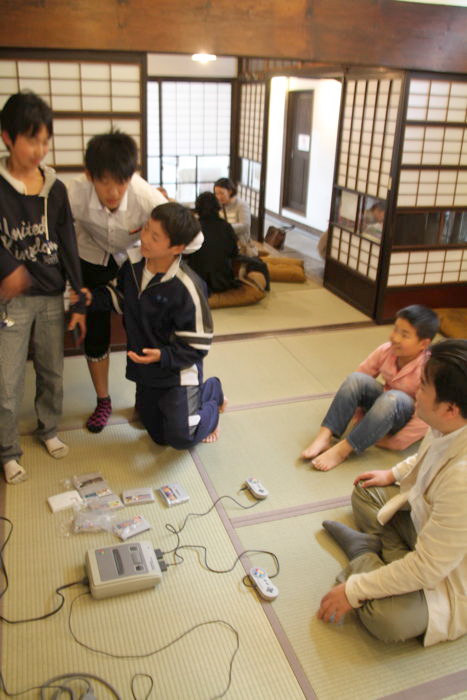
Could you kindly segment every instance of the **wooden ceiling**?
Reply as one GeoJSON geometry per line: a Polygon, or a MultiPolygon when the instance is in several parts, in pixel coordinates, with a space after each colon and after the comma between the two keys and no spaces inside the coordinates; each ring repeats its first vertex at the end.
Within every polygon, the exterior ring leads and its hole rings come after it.
{"type": "Polygon", "coordinates": [[[223,55],[296,59],[309,62],[343,65],[380,66],[467,73],[467,8],[404,3],[388,0],[0,0],[0,45],[4,47],[62,49],[76,49],[188,53],[203,51],[223,55]]]}

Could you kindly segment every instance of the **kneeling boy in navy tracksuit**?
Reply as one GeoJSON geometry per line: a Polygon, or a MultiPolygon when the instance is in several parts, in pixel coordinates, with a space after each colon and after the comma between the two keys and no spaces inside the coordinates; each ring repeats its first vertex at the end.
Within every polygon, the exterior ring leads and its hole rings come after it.
{"type": "Polygon", "coordinates": [[[209,350],[213,336],[213,327],[204,284],[194,271],[181,260],[181,256],[199,248],[202,242],[199,223],[186,208],[177,203],[170,202],[155,207],[141,234],[141,248],[129,250],[129,258],[122,266],[116,280],[87,294],[88,301],[92,300],[92,311],[113,309],[123,314],[127,337],[127,362],[126,377],[137,384],[136,404],[142,422],[153,440],[162,445],[169,445],[177,449],[186,449],[201,441],[210,442],[217,440],[219,416],[226,404],[219,378],[210,378],[203,382],[203,359],[209,350]]]}

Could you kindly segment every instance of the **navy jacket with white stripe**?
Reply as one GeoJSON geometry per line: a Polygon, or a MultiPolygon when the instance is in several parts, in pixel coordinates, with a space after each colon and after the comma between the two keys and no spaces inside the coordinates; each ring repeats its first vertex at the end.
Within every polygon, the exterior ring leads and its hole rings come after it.
{"type": "Polygon", "coordinates": [[[142,348],[158,348],[161,352],[160,362],[145,365],[135,363],[127,358],[126,377],[132,381],[157,388],[197,385],[202,384],[202,362],[210,347],[213,336],[212,318],[207,299],[206,285],[186,263],[177,258],[166,273],[155,275],[141,293],[141,281],[145,264],[139,249],[130,249],[128,260],[123,264],[116,279],[107,285],[94,290],[90,311],[114,310],[123,314],[127,338],[127,349],[143,355],[142,348]]]}

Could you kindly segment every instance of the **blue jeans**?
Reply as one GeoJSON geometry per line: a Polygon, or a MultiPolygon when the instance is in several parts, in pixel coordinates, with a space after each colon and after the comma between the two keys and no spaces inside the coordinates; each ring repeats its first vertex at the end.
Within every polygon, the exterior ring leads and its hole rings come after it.
{"type": "Polygon", "coordinates": [[[326,427],[335,435],[339,437],[344,433],[357,408],[362,408],[365,414],[362,420],[354,427],[346,438],[355,452],[360,453],[386,435],[397,433],[410,419],[414,412],[414,400],[407,393],[397,390],[385,391],[382,385],[373,378],[365,373],[355,372],[348,376],[337,392],[321,425],[326,427]]]}
{"type": "Polygon", "coordinates": [[[8,302],[8,314],[15,322],[12,327],[0,329],[0,460],[2,464],[12,459],[18,459],[22,453],[19,443],[17,422],[23,396],[25,374],[29,342],[32,341],[33,361],[36,377],[35,409],[38,422],[36,434],[41,441],[56,436],[62,409],[63,387],[62,383],[64,334],[64,312],[63,295],[54,296],[20,296],[8,302]]]}

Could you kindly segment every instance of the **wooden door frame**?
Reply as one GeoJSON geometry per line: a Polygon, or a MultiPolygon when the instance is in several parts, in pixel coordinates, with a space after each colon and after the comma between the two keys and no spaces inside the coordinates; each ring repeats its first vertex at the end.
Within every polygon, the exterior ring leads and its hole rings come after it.
{"type": "Polygon", "coordinates": [[[284,108],[284,123],[282,157],[281,180],[281,196],[280,205],[281,211],[285,209],[298,215],[306,218],[306,214],[308,201],[308,192],[311,150],[311,142],[313,126],[314,90],[312,87],[311,89],[291,90],[287,90],[284,108]],[[307,196],[304,210],[302,211],[285,205],[285,198],[288,176],[290,168],[287,156],[289,151],[288,146],[291,142],[291,134],[292,128],[289,112],[291,104],[290,97],[291,93],[297,94],[310,93],[312,98],[311,109],[310,147],[307,169],[307,196]]]}

